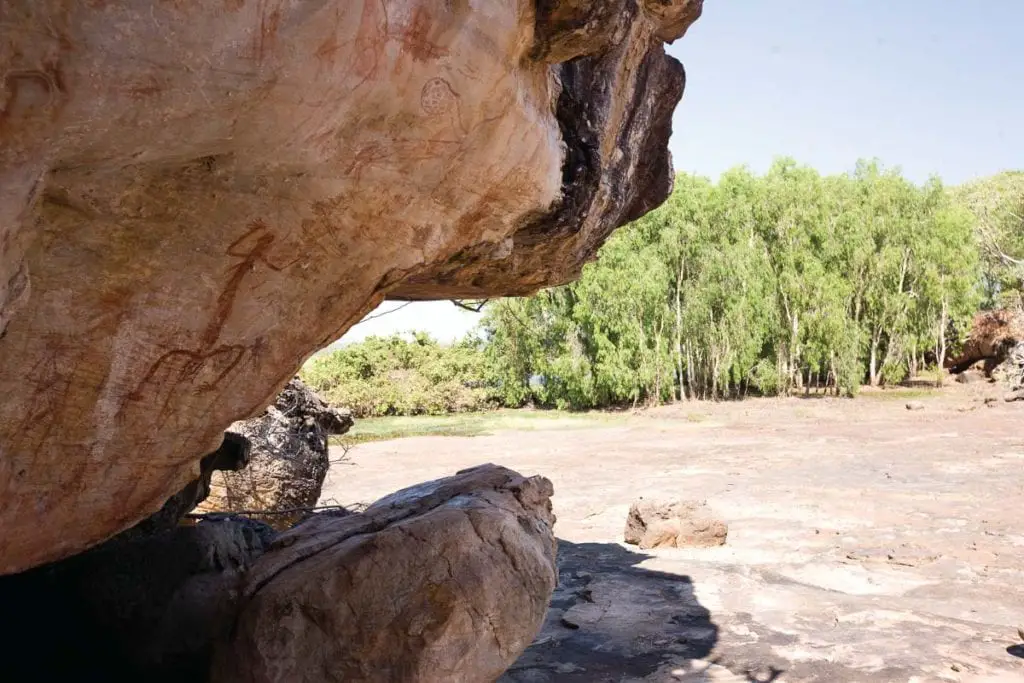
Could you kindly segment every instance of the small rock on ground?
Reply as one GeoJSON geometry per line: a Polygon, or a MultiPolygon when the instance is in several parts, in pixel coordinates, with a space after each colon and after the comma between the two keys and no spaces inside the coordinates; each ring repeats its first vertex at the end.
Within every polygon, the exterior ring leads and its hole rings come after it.
{"type": "Polygon", "coordinates": [[[646,549],[664,547],[682,548],[691,547],[703,548],[725,545],[728,529],[726,523],[714,517],[705,501],[663,501],[639,499],[632,504],[628,514],[624,536],[625,542],[646,549]]]}

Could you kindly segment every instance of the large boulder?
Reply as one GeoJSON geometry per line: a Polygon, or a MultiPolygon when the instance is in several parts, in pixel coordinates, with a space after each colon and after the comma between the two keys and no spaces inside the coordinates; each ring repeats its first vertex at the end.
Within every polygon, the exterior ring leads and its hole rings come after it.
{"type": "Polygon", "coordinates": [[[74,557],[0,579],[0,603],[17,626],[0,641],[0,680],[26,683],[57,681],[144,681],[183,683],[285,681],[292,683],[329,681],[491,682],[523,652],[541,626],[556,581],[551,482],[541,477],[526,478],[501,467],[485,465],[387,496],[359,514],[318,513],[282,535],[257,520],[219,516],[171,529],[132,530],[74,557]]]}
{"type": "Polygon", "coordinates": [[[642,549],[663,548],[703,548],[723,545],[726,541],[728,530],[726,523],[715,517],[705,501],[679,500],[675,501],[646,499],[642,498],[634,502],[629,509],[624,535],[625,543],[637,545],[642,549]]]}
{"type": "Polygon", "coordinates": [[[247,466],[236,470],[219,470],[212,473],[207,498],[196,507],[197,513],[242,512],[279,530],[288,529],[308,514],[310,508],[316,505],[330,464],[328,436],[346,433],[353,423],[350,412],[330,406],[298,378],[294,378],[260,416],[232,424],[227,433],[249,441],[250,448],[247,466]]]}
{"type": "Polygon", "coordinates": [[[963,373],[979,362],[983,363],[983,369],[986,376],[991,376],[994,369],[1004,362],[1014,347],[1024,341],[1024,316],[1018,311],[1006,309],[979,312],[973,319],[971,329],[960,354],[946,360],[945,365],[954,374],[963,373]]]}
{"type": "Polygon", "coordinates": [[[215,652],[214,683],[311,683],[335,679],[360,683],[400,681],[404,683],[493,682],[525,650],[540,629],[557,579],[550,481],[540,477],[525,478],[500,466],[486,465],[388,495],[360,513],[344,516],[320,514],[279,536],[246,576],[241,614],[231,634],[215,652]]]}
{"type": "Polygon", "coordinates": [[[987,381],[983,371],[978,369],[970,368],[956,375],[955,382],[963,384],[972,384],[987,381]]]}
{"type": "Polygon", "coordinates": [[[334,340],[385,298],[421,299],[520,294],[572,280],[613,230],[662,203],[672,188],[672,166],[667,147],[673,111],[683,92],[684,68],[665,54],[663,43],[680,37],[700,13],[701,0],[490,0],[486,2],[415,0],[227,0],[209,3],[52,0],[6,0],[0,32],[0,394],[0,573],[13,572],[76,553],[147,517],[197,476],[199,457],[216,449],[228,424],[260,414],[310,353],[334,340]]]}
{"type": "Polygon", "coordinates": [[[1006,362],[1001,367],[1001,382],[1009,388],[1009,392],[1004,399],[1009,402],[1024,400],[1024,340],[1014,346],[1007,354],[1006,362]]]}

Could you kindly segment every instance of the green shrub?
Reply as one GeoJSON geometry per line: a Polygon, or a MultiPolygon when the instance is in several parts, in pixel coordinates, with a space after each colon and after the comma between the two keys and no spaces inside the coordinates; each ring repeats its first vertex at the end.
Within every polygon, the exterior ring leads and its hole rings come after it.
{"type": "Polygon", "coordinates": [[[493,407],[492,392],[484,382],[483,352],[472,338],[449,346],[440,344],[425,333],[413,333],[411,340],[396,334],[389,337],[371,337],[361,342],[315,356],[305,365],[300,374],[305,381],[331,403],[347,407],[358,417],[394,415],[437,415],[484,410],[493,407]]]}

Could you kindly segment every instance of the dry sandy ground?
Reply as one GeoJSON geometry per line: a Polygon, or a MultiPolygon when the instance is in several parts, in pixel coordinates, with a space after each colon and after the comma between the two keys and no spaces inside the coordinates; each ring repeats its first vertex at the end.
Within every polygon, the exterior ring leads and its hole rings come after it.
{"type": "Polygon", "coordinates": [[[908,412],[902,398],[754,400],[728,404],[688,404],[647,411],[615,426],[505,433],[479,437],[422,437],[360,445],[351,451],[355,466],[334,468],[323,496],[345,503],[368,502],[395,489],[485,462],[499,463],[527,474],[542,473],[555,482],[561,576],[547,624],[536,642],[502,680],[511,683],[551,681],[1024,681],[1024,650],[1015,629],[1024,619],[1024,404],[982,403],[985,395],[1000,396],[995,387],[956,385],[939,396],[919,398],[925,408],[908,412]],[[628,506],[638,496],[705,499],[730,526],[728,544],[717,549],[637,551],[620,543],[628,506]]]}

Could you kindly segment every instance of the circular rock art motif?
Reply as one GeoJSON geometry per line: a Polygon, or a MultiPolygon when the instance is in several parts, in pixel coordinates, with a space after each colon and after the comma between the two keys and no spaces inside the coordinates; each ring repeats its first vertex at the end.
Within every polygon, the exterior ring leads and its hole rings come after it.
{"type": "Polygon", "coordinates": [[[437,76],[428,80],[424,85],[421,91],[421,107],[426,114],[433,116],[441,115],[451,110],[455,104],[457,96],[447,81],[437,76]]]}

